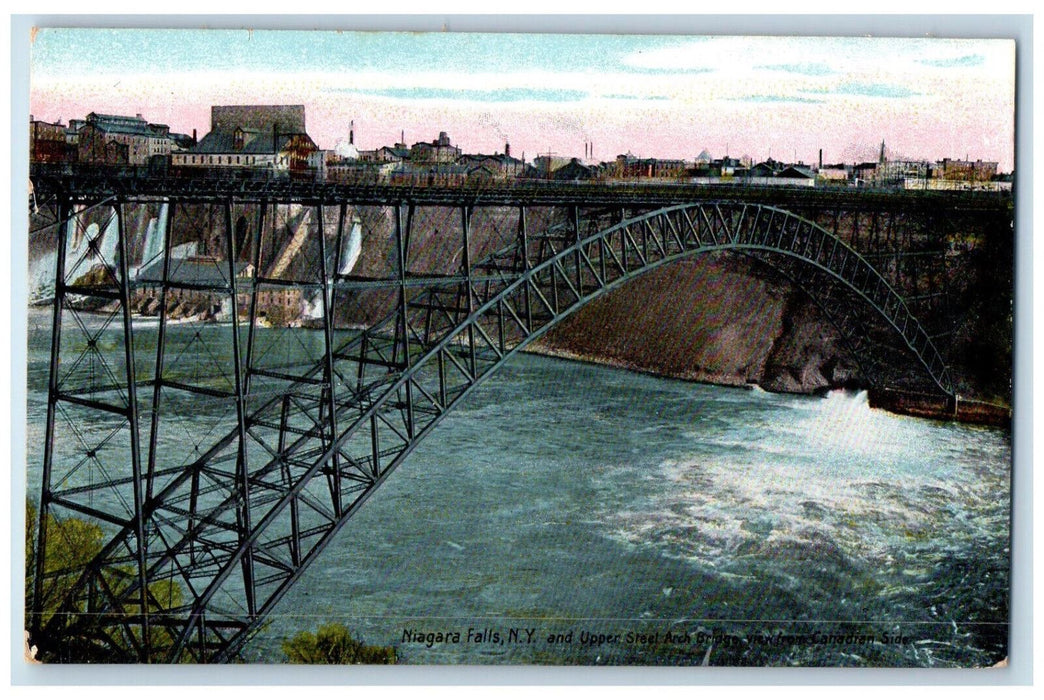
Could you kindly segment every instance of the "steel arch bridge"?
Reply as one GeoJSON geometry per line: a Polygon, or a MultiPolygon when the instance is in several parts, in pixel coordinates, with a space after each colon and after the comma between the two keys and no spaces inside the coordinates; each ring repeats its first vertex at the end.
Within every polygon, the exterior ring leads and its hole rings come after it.
{"type": "Polygon", "coordinates": [[[157,264],[144,264],[150,243],[135,243],[127,228],[135,216],[119,196],[85,202],[65,199],[60,209],[44,460],[36,552],[45,553],[62,517],[87,517],[104,525],[104,545],[88,561],[59,564],[37,556],[30,625],[34,644],[63,661],[220,662],[232,660],[288,589],[391,473],[458,403],[509,358],[586,303],[665,263],[724,250],[742,254],[771,267],[809,294],[844,339],[868,383],[887,386],[916,368],[923,384],[940,394],[954,394],[949,370],[934,341],[886,278],[853,248],[824,228],[780,208],[737,201],[709,201],[663,206],[625,216],[618,210],[581,216],[579,206],[564,207],[564,217],[533,234],[522,205],[503,248],[472,262],[473,205],[449,208],[460,238],[420,274],[411,261],[417,205],[404,201],[393,206],[393,257],[387,277],[363,279],[340,266],[350,238],[347,203],[311,205],[310,214],[286,213],[279,225],[288,232],[281,250],[313,248],[315,264],[296,271],[265,264],[265,257],[285,259],[263,240],[280,214],[276,204],[223,199],[200,229],[220,240],[214,256],[198,256],[211,274],[187,277],[173,252],[177,200],[155,199],[164,231],[157,264]],[[176,349],[170,298],[177,293],[222,295],[231,305],[230,328],[220,332],[225,355],[209,351],[222,377],[177,373],[178,356],[209,331],[200,331],[176,349]],[[311,350],[272,365],[262,362],[271,350],[259,328],[264,295],[303,289],[315,291],[318,308],[311,350]],[[231,407],[204,448],[175,455],[161,446],[165,424],[207,402],[231,407]],[[360,290],[381,291],[389,300],[387,316],[362,328],[344,329],[336,321],[339,301],[360,290]],[[143,362],[134,307],[143,292],[160,295],[153,361],[143,362]],[[100,330],[84,319],[84,307],[109,314],[100,330]],[[83,480],[84,464],[97,466],[101,479],[83,480]],[[61,454],[71,434],[80,452],[61,454]],[[62,324],[81,334],[72,346],[62,324]],[[89,258],[103,263],[84,272],[89,258]]]}

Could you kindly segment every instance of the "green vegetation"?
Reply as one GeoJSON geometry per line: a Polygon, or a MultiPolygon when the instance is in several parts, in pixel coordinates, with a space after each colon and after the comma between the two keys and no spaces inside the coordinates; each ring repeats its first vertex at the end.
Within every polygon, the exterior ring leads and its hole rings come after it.
{"type": "MultiPolygon", "coordinates": [[[[83,603],[77,599],[65,601],[87,564],[101,552],[105,539],[103,530],[98,525],[79,518],[69,518],[59,521],[49,513],[44,523],[47,532],[41,628],[46,626],[64,603],[80,609],[83,603]]],[[[316,633],[303,632],[283,642],[282,648],[288,662],[304,664],[394,664],[398,660],[394,647],[371,646],[355,640],[344,625],[333,623],[320,626],[316,633]]],[[[133,653],[126,638],[127,628],[111,623],[77,630],[77,635],[71,637],[66,629],[60,644],[52,644],[46,639],[34,639],[30,642],[38,648],[39,659],[46,662],[101,663],[127,661],[127,654],[133,653]]],[[[27,503],[25,536],[26,556],[25,563],[26,629],[31,629],[28,607],[32,601],[36,570],[38,531],[38,509],[31,503],[27,503]]],[[[148,586],[150,612],[158,612],[182,605],[182,589],[174,581],[156,581],[148,586]]],[[[105,585],[116,597],[134,582],[134,570],[126,567],[105,568],[103,575],[105,585]]],[[[174,640],[169,629],[154,625],[149,629],[153,661],[164,661],[174,640]]],[[[139,606],[124,603],[123,610],[128,616],[137,617],[139,606]]]]}
{"type": "Polygon", "coordinates": [[[395,648],[366,645],[354,639],[345,626],[339,623],[330,623],[320,626],[315,634],[305,631],[282,643],[282,650],[288,663],[305,664],[335,664],[340,665],[363,664],[395,664],[397,659],[395,648]]]}
{"type": "MultiPolygon", "coordinates": [[[[47,535],[45,562],[45,574],[57,573],[52,577],[48,577],[43,590],[43,617],[42,624],[46,624],[74,584],[79,573],[88,562],[100,552],[103,545],[103,533],[100,527],[83,520],[72,518],[60,523],[52,515],[48,515],[45,524],[47,535]]],[[[32,503],[27,503],[25,541],[25,592],[27,604],[31,601],[36,574],[38,511],[32,503]]]]}
{"type": "MultiPolygon", "coordinates": [[[[44,523],[47,533],[40,625],[42,629],[57,614],[88,563],[101,552],[105,535],[99,525],[77,518],[68,518],[60,521],[49,514],[44,523]]],[[[60,644],[53,644],[45,639],[33,639],[32,644],[38,647],[40,660],[82,663],[128,661],[129,644],[124,643],[125,626],[111,624],[79,629],[82,633],[72,637],[66,633],[60,644]]],[[[29,618],[36,575],[38,512],[33,503],[27,503],[25,536],[26,554],[25,565],[26,629],[32,629],[29,618]]],[[[156,581],[148,586],[149,612],[156,613],[182,604],[181,586],[172,581],[156,581]]],[[[104,586],[117,598],[134,582],[135,573],[130,567],[111,567],[103,571],[104,586]]],[[[155,626],[150,628],[150,646],[154,661],[165,657],[164,650],[173,645],[173,638],[166,628],[155,626]]],[[[122,610],[129,617],[138,617],[140,606],[124,604],[122,610]]],[[[82,609],[82,601],[73,600],[70,604],[76,609],[82,609]]]]}

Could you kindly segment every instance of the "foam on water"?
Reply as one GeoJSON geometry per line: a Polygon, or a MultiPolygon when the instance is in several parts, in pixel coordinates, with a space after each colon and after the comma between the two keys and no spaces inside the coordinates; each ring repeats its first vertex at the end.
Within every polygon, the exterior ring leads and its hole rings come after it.
{"type": "MultiPolygon", "coordinates": [[[[990,494],[1003,493],[1005,474],[998,470],[988,480],[972,465],[954,464],[946,433],[963,429],[893,415],[869,408],[866,393],[832,392],[821,399],[787,400],[787,415],[777,414],[777,422],[763,422],[753,431],[749,425],[722,435],[687,433],[700,457],[663,461],[657,468],[661,486],[623,511],[609,507],[602,514],[613,536],[629,543],[658,547],[665,556],[684,558],[712,568],[727,568],[739,553],[770,552],[776,544],[817,539],[829,542],[850,557],[884,561],[892,550],[913,540],[939,536],[983,536],[999,525],[990,494]],[[962,535],[951,531],[957,522],[969,530],[962,535]]],[[[993,453],[993,465],[1002,454],[993,453]]]]}
{"type": "MultiPolygon", "coordinates": [[[[464,628],[485,616],[521,617],[508,625],[549,627],[554,619],[617,618],[745,620],[808,619],[851,620],[868,605],[880,620],[986,620],[1006,614],[1007,513],[1010,443],[1005,432],[901,417],[870,409],[862,392],[803,397],[688,384],[540,357],[516,357],[443,422],[344,530],[276,610],[257,647],[258,660],[279,661],[279,641],[316,623],[293,617],[302,610],[320,610],[331,619],[341,619],[370,643],[397,644],[405,621],[437,614],[443,627],[459,616],[464,628]],[[997,602],[973,602],[995,581],[997,602]]],[[[46,410],[49,315],[38,309],[32,319],[29,408],[30,490],[38,487],[46,410]]],[[[178,420],[161,437],[161,455],[177,462],[187,444],[205,445],[236,423],[227,405],[194,405],[178,420]]],[[[474,664],[480,648],[405,649],[411,663],[451,660],[474,664]]],[[[979,640],[952,654],[955,665],[987,659],[979,640]]],[[[809,665],[842,663],[827,649],[811,649],[796,661],[809,665]]],[[[886,663],[932,664],[908,649],[890,649],[886,663]]],[[[791,664],[786,650],[767,649],[754,663],[791,664]]],[[[932,626],[916,638],[958,644],[932,626]]],[[[77,446],[61,444],[61,462],[76,458],[77,446]]],[[[517,649],[517,662],[539,662],[517,649]]],[[[205,333],[227,334],[227,329],[207,325],[205,333]]]]}

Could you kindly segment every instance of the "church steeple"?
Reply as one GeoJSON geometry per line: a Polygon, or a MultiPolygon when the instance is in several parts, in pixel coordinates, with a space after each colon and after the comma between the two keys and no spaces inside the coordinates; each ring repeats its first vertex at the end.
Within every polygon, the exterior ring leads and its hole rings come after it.
{"type": "Polygon", "coordinates": [[[882,140],[880,148],[879,160],[879,164],[883,164],[886,162],[885,149],[885,142],[882,140]]]}

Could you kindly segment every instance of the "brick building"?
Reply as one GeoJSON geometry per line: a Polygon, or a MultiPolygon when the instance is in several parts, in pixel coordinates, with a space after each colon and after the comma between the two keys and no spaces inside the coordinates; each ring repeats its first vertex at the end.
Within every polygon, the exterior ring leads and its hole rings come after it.
{"type": "Polygon", "coordinates": [[[77,159],[80,163],[110,165],[147,165],[152,157],[166,157],[171,154],[173,142],[168,125],[150,124],[139,114],[134,117],[100,114],[91,112],[83,123],[78,122],[75,132],[77,159]]]}
{"type": "Polygon", "coordinates": [[[74,158],[74,151],[70,149],[66,139],[66,127],[59,122],[54,124],[34,119],[30,114],[30,163],[53,163],[68,162],[74,158]]]}
{"type": "Polygon", "coordinates": [[[946,158],[941,161],[937,161],[932,169],[932,176],[937,179],[953,181],[960,181],[972,183],[977,182],[986,182],[991,180],[997,175],[998,163],[979,160],[974,161],[964,160],[954,160],[946,158]]]}
{"type": "Polygon", "coordinates": [[[461,156],[461,149],[452,145],[446,132],[440,132],[438,138],[431,142],[420,142],[413,144],[410,150],[410,160],[415,163],[455,163],[461,156]]]}

